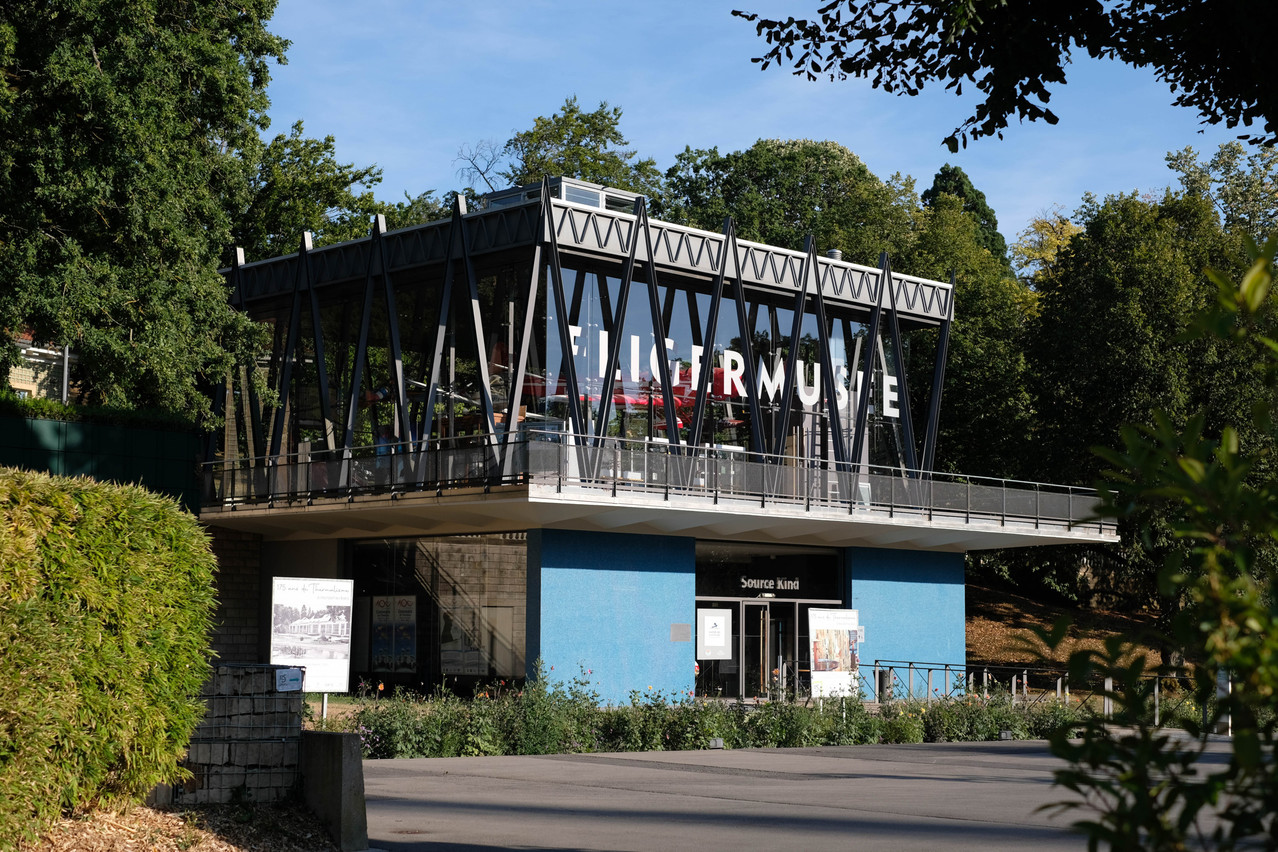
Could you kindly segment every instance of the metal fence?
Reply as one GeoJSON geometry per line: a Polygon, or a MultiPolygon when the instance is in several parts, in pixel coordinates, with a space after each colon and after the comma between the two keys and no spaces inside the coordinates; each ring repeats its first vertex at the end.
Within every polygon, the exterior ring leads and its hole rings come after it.
{"type": "Polygon", "coordinates": [[[713,501],[740,501],[813,510],[955,519],[1065,528],[1085,526],[1113,533],[1114,522],[1094,519],[1098,496],[1090,489],[1009,480],[912,471],[798,457],[755,454],[736,447],[671,445],[664,441],[612,438],[576,439],[561,432],[529,430],[512,437],[508,447],[493,438],[456,438],[431,441],[422,446],[400,444],[207,463],[203,468],[202,502],[205,506],[270,503],[367,494],[447,490],[520,484],[559,491],[582,490],[614,496],[640,494],[659,499],[692,496],[713,501]]]}
{"type": "MultiPolygon", "coordinates": [[[[1085,682],[1072,681],[1065,669],[1016,665],[968,665],[885,660],[875,660],[870,678],[862,677],[863,695],[876,702],[915,700],[926,703],[968,697],[988,701],[995,697],[1007,697],[1011,703],[1032,706],[1054,700],[1091,707],[1105,719],[1113,718],[1116,694],[1113,678],[1096,678],[1085,682]]],[[[1141,679],[1141,688],[1148,690],[1153,701],[1153,723],[1158,726],[1192,704],[1194,681],[1190,671],[1178,669],[1164,672],[1151,672],[1141,679]]]]}

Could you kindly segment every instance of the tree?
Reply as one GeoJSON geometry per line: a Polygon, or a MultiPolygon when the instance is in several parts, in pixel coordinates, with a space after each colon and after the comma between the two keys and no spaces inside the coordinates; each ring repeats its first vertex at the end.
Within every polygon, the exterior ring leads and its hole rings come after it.
{"type": "MultiPolygon", "coordinates": [[[[1203,726],[1189,725],[1189,737],[1170,737],[1153,723],[1153,696],[1140,654],[1121,662],[1130,649],[1116,640],[1105,653],[1079,652],[1070,657],[1071,680],[1109,677],[1116,686],[1103,694],[1117,703],[1114,720],[1094,718],[1075,740],[1067,730],[1052,737],[1052,752],[1067,761],[1056,781],[1082,798],[1061,803],[1063,809],[1084,808],[1088,817],[1075,824],[1089,835],[1089,849],[1104,843],[1114,849],[1273,848],[1278,831],[1272,800],[1278,785],[1278,764],[1273,759],[1278,730],[1272,718],[1278,690],[1278,574],[1262,569],[1258,543],[1278,539],[1278,494],[1272,474],[1259,473],[1266,448],[1249,448],[1237,430],[1229,426],[1212,438],[1200,413],[1178,428],[1165,416],[1148,428],[1125,428],[1121,449],[1103,452],[1109,466],[1104,514],[1121,519],[1156,511],[1174,519],[1172,535],[1185,546],[1162,568],[1162,585],[1189,604],[1171,626],[1174,640],[1204,657],[1194,677],[1194,697],[1205,709],[1203,726]],[[1228,759],[1223,764],[1203,762],[1208,732],[1228,716],[1233,728],[1228,759]],[[1216,693],[1217,672],[1228,672],[1233,687],[1223,696],[1216,693]]],[[[1235,283],[1219,272],[1210,274],[1218,301],[1194,321],[1194,335],[1232,342],[1250,351],[1252,381],[1268,389],[1270,398],[1248,417],[1253,431],[1272,430],[1278,343],[1265,329],[1272,328],[1274,263],[1278,240],[1272,238],[1262,250],[1251,244],[1251,262],[1235,283]]],[[[1053,646],[1064,637],[1067,624],[1042,637],[1053,646]]]]}
{"type": "Polygon", "coordinates": [[[1257,149],[1248,156],[1240,142],[1224,143],[1210,161],[1202,162],[1191,146],[1167,155],[1168,166],[1177,173],[1186,192],[1208,199],[1213,203],[1225,227],[1258,239],[1278,228],[1278,151],[1271,147],[1257,149]]]}
{"type": "Polygon", "coordinates": [[[1078,213],[1083,228],[1057,257],[1053,272],[1037,279],[1040,311],[1031,349],[1043,444],[1037,474],[1051,481],[1082,484],[1094,481],[1102,468],[1088,448],[1115,444],[1121,423],[1149,424],[1154,409],[1183,420],[1199,399],[1195,380],[1201,354],[1178,339],[1192,316],[1207,305],[1214,293],[1202,271],[1209,266],[1230,270],[1238,261],[1239,245],[1220,230],[1208,205],[1197,198],[1169,195],[1157,203],[1129,195],[1112,196],[1102,201],[1088,199],[1078,213]]]}
{"type": "Polygon", "coordinates": [[[244,209],[233,212],[234,243],[243,248],[249,258],[265,258],[296,251],[302,231],[312,231],[317,245],[367,235],[369,215],[378,206],[368,188],[380,182],[382,172],[374,166],[360,168],[337,162],[333,136],[320,140],[303,137],[303,122],[297,121],[288,135],[279,134],[269,144],[252,140],[236,153],[249,175],[249,200],[244,209]],[[367,187],[362,193],[355,189],[360,186],[367,187]]]}
{"type": "Polygon", "coordinates": [[[760,140],[748,149],[721,155],[716,148],[705,150],[684,149],[666,175],[666,193],[657,208],[663,218],[710,230],[721,230],[725,215],[734,217],[739,237],[799,250],[810,232],[820,250],[840,249],[847,260],[876,265],[881,251],[899,255],[909,246],[918,205],[911,179],[896,176],[886,183],[875,177],[856,154],[835,142],[803,140],[760,140]]]}
{"type": "Polygon", "coordinates": [[[269,143],[251,139],[236,153],[248,176],[248,202],[232,212],[234,244],[243,248],[248,258],[267,258],[296,251],[303,231],[311,231],[316,247],[367,236],[373,215],[386,215],[389,230],[446,217],[446,207],[429,191],[393,204],[375,200],[371,189],[381,181],[381,170],[375,166],[360,167],[337,162],[334,137],[328,136],[321,140],[304,137],[303,122],[296,122],[288,135],[279,134],[269,143]]]}
{"type": "Polygon", "coordinates": [[[574,95],[567,98],[562,109],[548,117],[538,116],[531,128],[517,132],[500,148],[488,140],[460,150],[458,160],[466,164],[460,172],[468,182],[483,181],[490,191],[502,188],[491,180],[498,176],[508,187],[536,183],[546,176],[566,176],[653,197],[661,192],[661,176],[654,159],[639,159],[620,130],[621,110],[602,101],[596,111],[584,112],[574,95]]]}
{"type": "MultiPolygon", "coordinates": [[[[938,468],[968,475],[1022,477],[1030,442],[1033,414],[1024,338],[1034,313],[1034,294],[982,245],[982,229],[960,198],[944,192],[933,196],[931,205],[922,217],[915,245],[896,265],[912,274],[940,279],[955,275],[955,315],[948,352],[941,420],[938,437],[938,468]]],[[[928,387],[935,348],[912,343],[911,354],[919,364],[910,379],[911,387],[928,387]]]]}
{"type": "MultiPolygon", "coordinates": [[[[216,272],[231,237],[230,201],[245,193],[245,172],[232,153],[249,145],[266,122],[268,62],[282,59],[286,43],[265,30],[275,0],[246,0],[233,6],[166,0],[9,2],[0,23],[0,326],[8,338],[26,327],[42,342],[71,345],[79,354],[79,380],[91,399],[131,407],[156,407],[195,418],[210,412],[204,386],[224,375],[237,351],[249,356],[258,330],[228,306],[226,283],[216,272]]],[[[0,370],[16,363],[16,349],[6,341],[0,370]]]]}
{"type": "MultiPolygon", "coordinates": [[[[1087,201],[1079,213],[1083,228],[1058,255],[1053,269],[1036,280],[1040,311],[1029,351],[1038,421],[1035,479],[1073,484],[1092,483],[1102,474],[1103,464],[1088,448],[1118,444],[1122,424],[1152,425],[1158,415],[1179,426],[1199,411],[1209,435],[1219,435],[1228,423],[1239,422],[1267,393],[1248,367],[1248,355],[1229,342],[1206,338],[1183,340],[1182,332],[1192,318],[1215,300],[1215,288],[1201,270],[1239,268],[1241,243],[1221,229],[1208,202],[1194,196],[1170,194],[1157,203],[1129,195],[1087,201]]],[[[1174,553],[1187,554],[1173,533],[1179,520],[1161,511],[1130,515],[1121,527],[1122,547],[1105,557],[1106,570],[1097,574],[1112,593],[1155,614],[1166,631],[1186,601],[1159,594],[1158,567],[1174,553]]],[[[1243,435],[1249,447],[1272,447],[1273,436],[1259,430],[1243,435]]],[[[1166,655],[1178,650],[1160,641],[1166,655]]]]}
{"type": "Polygon", "coordinates": [[[1082,229],[1065,215],[1061,207],[1057,205],[1050,210],[1037,216],[1021,233],[1017,241],[1011,248],[1011,262],[1016,269],[1021,270],[1026,279],[1033,285],[1041,279],[1050,279],[1056,272],[1057,259],[1074,235],[1078,234],[1082,229]]]}
{"type": "Polygon", "coordinates": [[[994,212],[989,206],[984,193],[974,187],[969,177],[962,168],[947,163],[937,173],[930,188],[922,193],[921,201],[931,208],[941,194],[948,194],[962,200],[963,210],[974,217],[978,226],[979,243],[1010,270],[1006,241],[999,231],[997,219],[994,212]]]}
{"type": "Polygon", "coordinates": [[[1153,70],[1176,94],[1175,105],[1196,108],[1206,123],[1249,127],[1260,121],[1264,130],[1242,137],[1268,145],[1278,140],[1278,91],[1269,72],[1278,8],[1274,4],[1235,0],[1206,3],[1195,0],[1081,0],[1065,3],[1049,0],[1014,3],[998,0],[920,0],[906,3],[881,3],[870,0],[836,0],[822,4],[813,19],[770,20],[735,10],[733,14],[755,22],[757,33],[768,41],[768,51],[753,60],[766,69],[774,62],[810,79],[860,77],[889,92],[913,95],[930,83],[941,82],[961,96],[964,85],[974,86],[985,96],[968,119],[943,141],[952,152],[970,139],[1002,134],[1010,117],[1058,122],[1048,106],[1052,86],[1064,84],[1072,49],[1153,70]]]}

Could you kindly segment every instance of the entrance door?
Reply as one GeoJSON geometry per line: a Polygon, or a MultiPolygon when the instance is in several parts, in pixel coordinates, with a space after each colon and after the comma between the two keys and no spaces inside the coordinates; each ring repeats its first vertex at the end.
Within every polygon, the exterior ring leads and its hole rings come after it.
{"type": "Polygon", "coordinates": [[[772,656],[771,647],[772,632],[770,628],[769,603],[743,603],[742,629],[743,653],[743,696],[747,698],[763,697],[767,695],[771,668],[767,662],[772,656]]]}

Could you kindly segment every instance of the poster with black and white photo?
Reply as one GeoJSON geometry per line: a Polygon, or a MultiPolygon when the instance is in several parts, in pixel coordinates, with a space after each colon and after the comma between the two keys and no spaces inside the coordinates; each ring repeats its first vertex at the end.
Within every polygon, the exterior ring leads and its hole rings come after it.
{"type": "Polygon", "coordinates": [[[811,670],[813,695],[827,697],[855,697],[859,690],[859,673],[858,642],[859,614],[857,610],[827,609],[809,609],[809,634],[812,644],[811,670]]]}
{"type": "Polygon", "coordinates": [[[270,663],[305,667],[304,689],[313,692],[347,692],[349,687],[351,636],[351,621],[354,581],[309,578],[275,577],[273,583],[270,663]]]}

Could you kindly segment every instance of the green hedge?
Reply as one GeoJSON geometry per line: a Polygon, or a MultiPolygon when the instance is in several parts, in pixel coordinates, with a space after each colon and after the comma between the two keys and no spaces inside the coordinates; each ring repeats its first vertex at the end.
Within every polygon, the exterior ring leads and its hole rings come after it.
{"type": "Polygon", "coordinates": [[[172,501],[141,489],[0,468],[0,851],[37,832],[59,813],[100,803],[140,798],[159,782],[172,780],[190,737],[204,710],[195,698],[210,671],[208,639],[214,605],[213,572],[216,565],[203,530],[172,501]]]}
{"type": "Polygon", "coordinates": [[[781,747],[996,740],[1007,730],[1015,738],[1046,737],[1051,731],[1080,725],[1084,709],[1052,700],[1028,707],[1003,694],[986,700],[962,696],[937,702],[899,701],[872,711],[858,699],[827,699],[818,703],[767,702],[752,704],[649,693],[632,695],[629,704],[602,708],[584,676],[566,685],[535,679],[522,690],[501,685],[480,690],[469,700],[442,691],[427,699],[403,693],[387,699],[361,701],[355,713],[339,726],[360,734],[365,758],[392,758],[705,749],[714,738],[722,739],[726,748],[781,747]]]}

